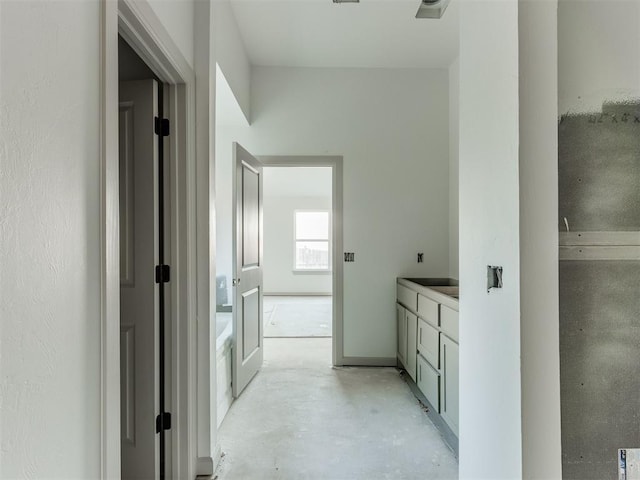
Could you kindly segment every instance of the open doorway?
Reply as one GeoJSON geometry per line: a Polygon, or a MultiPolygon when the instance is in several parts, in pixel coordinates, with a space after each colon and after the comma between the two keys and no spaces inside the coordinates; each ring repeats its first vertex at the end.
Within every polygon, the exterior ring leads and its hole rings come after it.
{"type": "MultiPolygon", "coordinates": [[[[327,364],[341,365],[343,360],[342,327],[342,156],[259,156],[261,185],[260,194],[265,201],[260,207],[263,229],[260,265],[263,269],[264,279],[260,296],[262,322],[260,329],[260,338],[266,337],[264,349],[269,350],[269,342],[275,337],[298,339],[302,337],[317,337],[326,341],[327,364]]],[[[216,294],[217,381],[217,423],[219,427],[234,399],[233,376],[235,355],[242,347],[239,342],[243,332],[234,333],[234,299],[237,295],[237,253],[234,249],[234,234],[242,238],[233,225],[243,225],[237,216],[242,198],[237,196],[239,172],[235,159],[239,152],[258,154],[274,147],[254,144],[251,138],[251,128],[219,66],[217,66],[216,83],[216,294]],[[238,141],[251,152],[234,145],[238,141]]],[[[243,388],[236,386],[237,394],[243,388]]]]}
{"type": "Polygon", "coordinates": [[[170,415],[171,407],[171,342],[169,273],[171,208],[170,197],[169,155],[165,155],[165,138],[169,133],[169,122],[163,119],[163,112],[166,108],[166,90],[163,83],[123,38],[118,38],[119,119],[118,123],[119,157],[120,278],[120,358],[121,428],[121,475],[122,479],[145,478],[172,478],[170,415]]]}
{"type": "Polygon", "coordinates": [[[299,167],[293,166],[288,168],[264,167],[264,338],[279,338],[332,337],[332,273],[331,256],[333,249],[331,234],[332,228],[332,190],[331,167],[299,167]]]}

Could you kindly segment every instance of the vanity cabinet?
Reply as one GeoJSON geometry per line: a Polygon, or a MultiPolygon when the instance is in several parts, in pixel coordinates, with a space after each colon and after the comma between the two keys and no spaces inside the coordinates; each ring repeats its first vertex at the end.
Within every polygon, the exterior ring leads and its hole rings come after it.
{"type": "Polygon", "coordinates": [[[431,288],[416,284],[407,279],[398,279],[396,303],[398,343],[397,348],[398,364],[404,368],[420,391],[432,406],[443,431],[447,431],[457,439],[459,428],[459,326],[457,288],[455,287],[455,295],[446,292],[452,291],[452,287],[442,288],[435,286],[431,288]]]}

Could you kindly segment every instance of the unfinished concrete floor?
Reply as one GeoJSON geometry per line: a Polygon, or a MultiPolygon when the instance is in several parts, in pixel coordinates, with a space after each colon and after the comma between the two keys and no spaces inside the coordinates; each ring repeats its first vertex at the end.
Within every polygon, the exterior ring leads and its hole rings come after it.
{"type": "Polygon", "coordinates": [[[262,479],[300,480],[305,479],[331,480],[416,479],[456,479],[458,475],[457,461],[395,368],[331,368],[331,338],[265,338],[265,361],[262,369],[231,408],[221,427],[219,439],[224,455],[215,477],[221,480],[241,479],[245,480],[262,479]]]}

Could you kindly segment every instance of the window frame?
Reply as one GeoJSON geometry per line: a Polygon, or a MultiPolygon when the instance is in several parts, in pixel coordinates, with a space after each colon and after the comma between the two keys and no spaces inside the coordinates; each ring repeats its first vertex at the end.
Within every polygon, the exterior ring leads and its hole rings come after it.
{"type": "Polygon", "coordinates": [[[332,256],[333,252],[332,239],[332,211],[329,209],[295,209],[293,213],[293,245],[292,252],[293,266],[292,270],[294,274],[332,274],[332,256]],[[327,268],[297,268],[297,242],[327,242],[328,246],[328,264],[327,268]],[[327,238],[309,238],[297,239],[297,217],[298,213],[326,213],[328,216],[328,227],[327,238]]]}

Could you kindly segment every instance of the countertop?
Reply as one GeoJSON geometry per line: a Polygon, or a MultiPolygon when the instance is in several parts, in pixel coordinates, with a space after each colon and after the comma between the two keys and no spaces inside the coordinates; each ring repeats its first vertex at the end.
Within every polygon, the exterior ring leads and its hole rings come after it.
{"type": "Polygon", "coordinates": [[[448,278],[408,278],[398,277],[397,282],[431,299],[456,311],[459,309],[459,288],[457,280],[448,278]]]}

